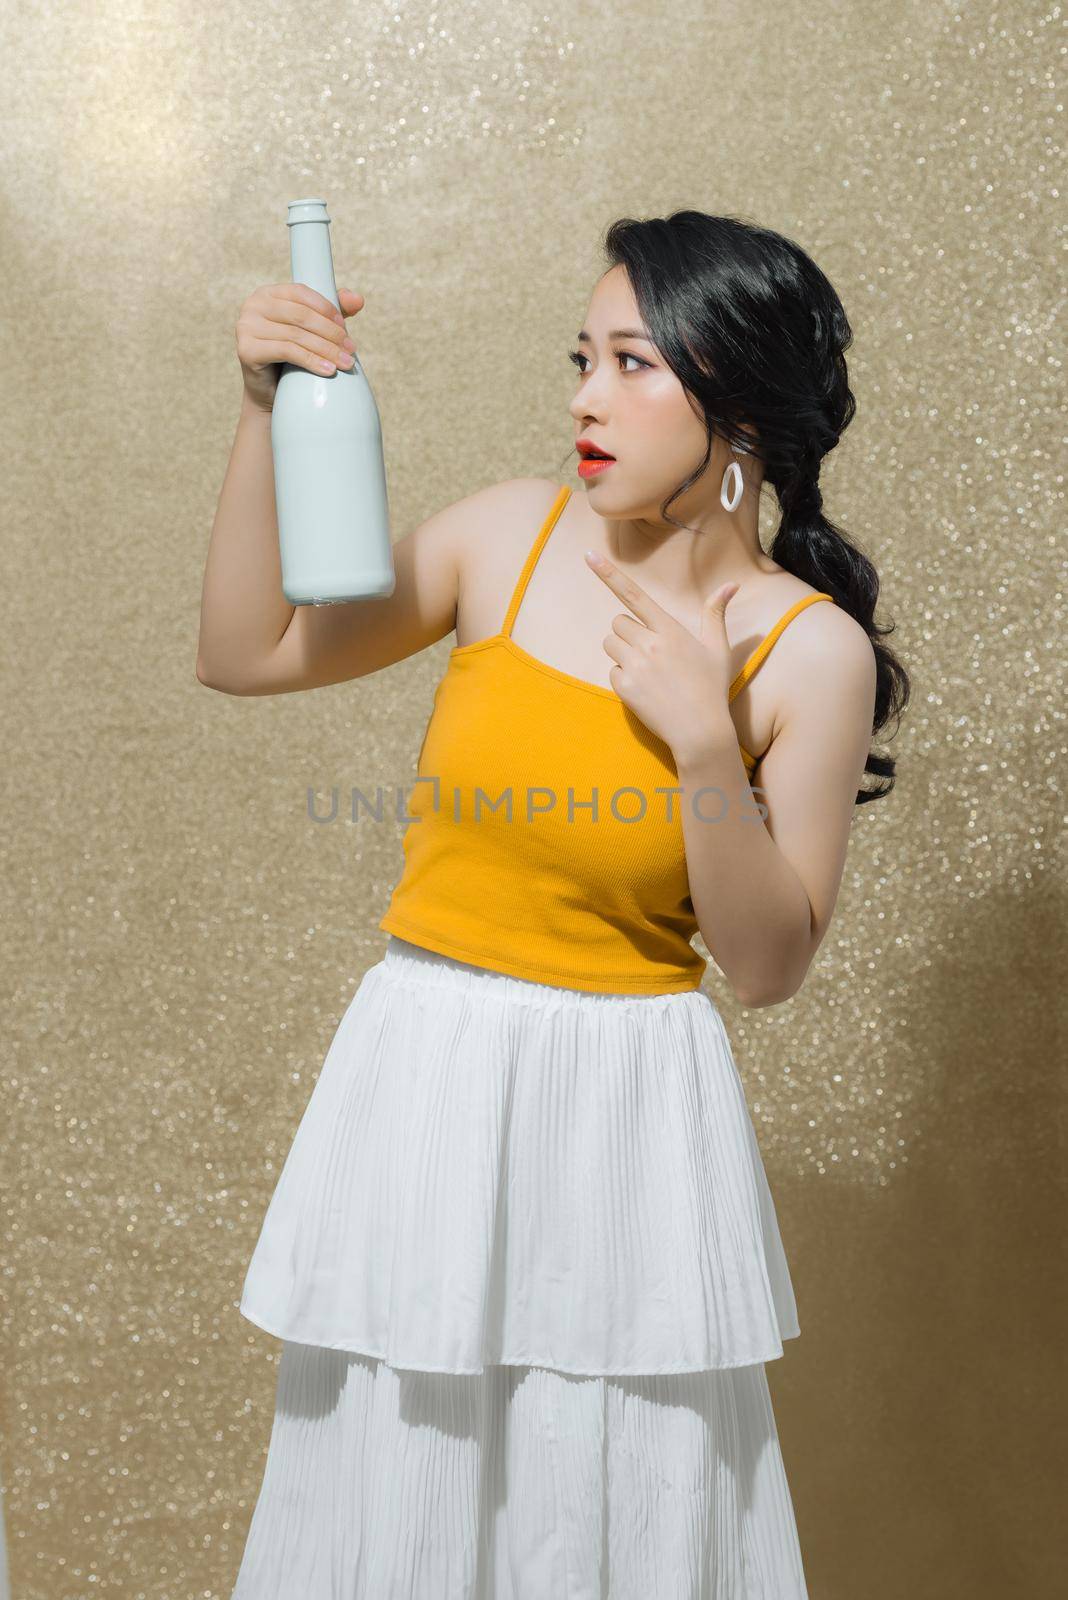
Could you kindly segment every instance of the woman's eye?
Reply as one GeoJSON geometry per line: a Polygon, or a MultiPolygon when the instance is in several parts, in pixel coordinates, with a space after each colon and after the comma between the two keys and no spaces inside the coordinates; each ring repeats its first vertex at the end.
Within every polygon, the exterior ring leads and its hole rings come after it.
{"type": "MultiPolygon", "coordinates": [[[[587,358],[583,352],[573,350],[568,352],[568,357],[576,366],[581,374],[585,375],[586,369],[582,364],[587,358]]],[[[648,367],[650,363],[646,362],[632,353],[620,350],[617,354],[617,360],[634,360],[640,368],[648,367]]]]}

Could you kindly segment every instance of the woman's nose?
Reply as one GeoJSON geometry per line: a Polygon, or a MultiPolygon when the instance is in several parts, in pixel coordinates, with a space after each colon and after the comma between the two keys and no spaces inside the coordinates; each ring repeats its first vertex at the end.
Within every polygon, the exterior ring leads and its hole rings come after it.
{"type": "Polygon", "coordinates": [[[585,386],[569,403],[569,410],[576,419],[599,417],[601,415],[596,395],[585,386]]]}

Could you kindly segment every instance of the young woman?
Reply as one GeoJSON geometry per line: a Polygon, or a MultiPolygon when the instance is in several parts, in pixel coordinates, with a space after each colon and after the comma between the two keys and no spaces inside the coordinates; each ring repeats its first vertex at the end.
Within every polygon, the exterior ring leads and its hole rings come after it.
{"type": "MultiPolygon", "coordinates": [[[[538,477],[499,482],[434,515],[394,547],[396,586],[391,597],[332,608],[289,607],[281,591],[268,429],[276,362],[311,367],[352,347],[331,304],[301,284],[256,290],[238,322],[245,405],[207,556],[198,669],[201,682],[239,696],[288,692],[364,677],[457,632],[421,748],[402,874],[380,923],[389,940],[345,1011],[279,1177],[243,1284],[242,1315],[283,1340],[272,1436],[233,1600],[655,1600],[659,1596],[800,1600],[808,1592],[764,1368],[799,1331],[790,1273],[742,1085],[694,933],[744,1006],[778,1005],[798,992],[833,915],[855,807],[890,791],[894,763],[871,753],[872,736],[906,705],[909,681],[872,620],[879,582],[870,563],[823,513],[818,471],[855,412],[844,357],[852,332],[831,283],[793,241],[735,218],[684,211],[662,219],[616,221],[577,342],[571,417],[580,456],[578,490],[538,477]],[[769,483],[782,515],[768,554],[759,541],[758,501],[769,483]]],[[[341,292],[349,316],[363,297],[341,292]]]]}

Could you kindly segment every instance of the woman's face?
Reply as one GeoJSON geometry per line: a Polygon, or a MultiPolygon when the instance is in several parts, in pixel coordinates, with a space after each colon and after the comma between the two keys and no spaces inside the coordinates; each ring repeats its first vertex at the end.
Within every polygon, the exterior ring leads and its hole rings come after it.
{"type": "MultiPolygon", "coordinates": [[[[614,457],[614,463],[593,475],[581,478],[591,508],[606,517],[660,521],[659,507],[676,486],[698,468],[706,449],[705,423],[680,382],[648,339],[623,265],[607,270],[595,287],[573,356],[578,374],[576,390],[569,407],[575,424],[575,440],[587,439],[614,457]]],[[[671,506],[672,517],[682,520],[711,504],[710,484],[716,484],[716,495],[729,454],[723,441],[717,437],[708,468],[699,480],[671,506]]]]}

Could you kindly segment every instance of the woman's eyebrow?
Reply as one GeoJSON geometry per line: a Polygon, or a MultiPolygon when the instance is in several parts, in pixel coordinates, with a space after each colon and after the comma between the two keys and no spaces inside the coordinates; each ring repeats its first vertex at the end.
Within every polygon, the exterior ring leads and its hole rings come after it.
{"type": "MultiPolygon", "coordinates": [[[[636,329],[618,329],[610,331],[608,335],[609,339],[635,338],[646,342],[653,343],[643,331],[636,329]]],[[[592,342],[589,333],[585,330],[581,330],[577,336],[577,342],[592,342]]]]}

